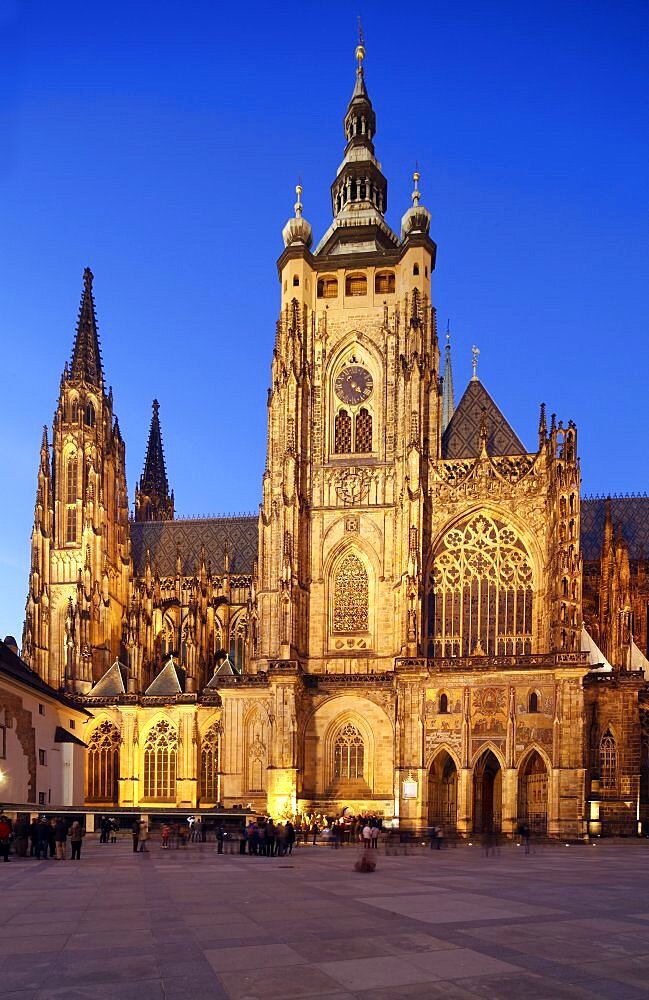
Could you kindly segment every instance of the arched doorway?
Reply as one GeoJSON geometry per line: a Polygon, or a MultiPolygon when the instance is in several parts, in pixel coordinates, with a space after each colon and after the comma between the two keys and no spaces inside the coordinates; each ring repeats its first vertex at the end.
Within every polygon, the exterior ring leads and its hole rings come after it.
{"type": "Polygon", "coordinates": [[[473,795],[473,826],[474,832],[481,832],[490,830],[497,831],[501,830],[502,806],[502,774],[499,762],[492,750],[487,750],[478,760],[474,768],[473,795]]]}
{"type": "Polygon", "coordinates": [[[443,751],[434,758],[430,768],[428,782],[428,824],[442,826],[446,832],[455,830],[457,821],[457,769],[454,761],[448,752],[443,751]]]}
{"type": "Polygon", "coordinates": [[[548,777],[547,770],[544,760],[537,751],[532,751],[519,774],[518,809],[519,822],[525,823],[534,833],[543,834],[547,831],[548,797],[548,777]]]}

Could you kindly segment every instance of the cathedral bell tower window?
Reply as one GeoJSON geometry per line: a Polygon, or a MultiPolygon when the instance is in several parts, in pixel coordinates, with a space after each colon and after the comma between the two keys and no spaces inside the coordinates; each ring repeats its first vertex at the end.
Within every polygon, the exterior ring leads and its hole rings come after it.
{"type": "Polygon", "coordinates": [[[95,427],[95,411],[94,406],[90,403],[86,403],[84,421],[87,427],[95,427]]]}
{"type": "Polygon", "coordinates": [[[390,294],[395,292],[395,276],[394,272],[380,272],[375,275],[375,293],[380,294],[390,294]]]}
{"type": "Polygon", "coordinates": [[[354,274],[346,276],[345,287],[345,294],[348,296],[365,296],[367,293],[367,277],[363,274],[354,274]]]}
{"type": "Polygon", "coordinates": [[[356,416],[355,425],[355,447],[354,451],[357,453],[370,453],[372,450],[372,417],[367,409],[362,408],[356,416]]]}
{"type": "Polygon", "coordinates": [[[336,298],[338,294],[338,280],[334,277],[323,277],[318,279],[317,284],[317,298],[336,298]]]}
{"type": "Polygon", "coordinates": [[[335,421],[335,436],[334,451],[339,454],[344,454],[351,453],[352,449],[352,419],[347,410],[342,409],[336,414],[335,421]]]}

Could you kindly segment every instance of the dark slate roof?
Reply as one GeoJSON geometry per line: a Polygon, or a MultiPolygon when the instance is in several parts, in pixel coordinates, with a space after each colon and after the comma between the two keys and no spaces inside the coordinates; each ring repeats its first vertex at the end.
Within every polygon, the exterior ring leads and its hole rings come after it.
{"type": "Polygon", "coordinates": [[[251,574],[257,553],[258,522],[256,516],[236,516],[189,520],[179,520],[160,522],[131,522],[130,531],[135,575],[140,576],[144,574],[147,547],[150,551],[152,568],[162,576],[175,575],[177,549],[180,551],[183,575],[190,575],[198,571],[202,546],[205,551],[205,558],[213,573],[222,573],[224,568],[224,554],[227,547],[230,573],[251,574]]]}
{"type": "Polygon", "coordinates": [[[442,437],[442,459],[476,458],[479,454],[482,411],[486,411],[488,437],[487,444],[489,454],[498,456],[526,454],[526,449],[480,381],[471,379],[442,437]]]}
{"type": "Polygon", "coordinates": [[[150,697],[156,697],[173,696],[183,693],[185,688],[185,673],[183,669],[175,664],[171,658],[169,660],[155,678],[145,692],[145,696],[150,697]]]}
{"type": "Polygon", "coordinates": [[[87,712],[82,706],[62,693],[51,687],[41,679],[39,675],[30,669],[4,642],[0,642],[0,673],[5,675],[29,687],[47,697],[54,699],[67,707],[90,716],[91,713],[87,712]]]}
{"type": "Polygon", "coordinates": [[[56,726],[55,731],[54,742],[59,743],[72,743],[83,747],[87,747],[87,744],[77,737],[60,726],[56,726]]]}
{"type": "Polygon", "coordinates": [[[127,693],[128,675],[128,668],[115,659],[115,661],[93,687],[89,693],[89,697],[115,697],[127,693]]]}
{"type": "MultiPolygon", "coordinates": [[[[630,559],[640,558],[642,550],[645,558],[649,558],[649,497],[644,496],[636,497],[611,497],[611,515],[614,533],[621,527],[623,537],[629,547],[630,559]]],[[[583,498],[581,502],[581,546],[584,561],[599,561],[603,540],[606,505],[607,500],[603,498],[583,498]]]]}

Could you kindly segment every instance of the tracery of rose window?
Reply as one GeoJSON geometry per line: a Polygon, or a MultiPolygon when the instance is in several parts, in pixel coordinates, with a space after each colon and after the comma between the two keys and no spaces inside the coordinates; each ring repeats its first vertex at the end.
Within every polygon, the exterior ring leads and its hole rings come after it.
{"type": "Polygon", "coordinates": [[[467,656],[482,653],[489,655],[522,655],[532,652],[533,571],[530,557],[524,543],[511,525],[485,514],[480,514],[446,532],[435,555],[428,590],[428,656],[467,656]]]}

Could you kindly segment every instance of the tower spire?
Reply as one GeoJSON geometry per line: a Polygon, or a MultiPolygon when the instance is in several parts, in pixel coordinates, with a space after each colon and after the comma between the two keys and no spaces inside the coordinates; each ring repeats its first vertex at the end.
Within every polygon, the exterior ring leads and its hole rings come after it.
{"type": "Polygon", "coordinates": [[[442,404],[442,431],[443,433],[446,429],[455,411],[451,355],[450,335],[450,320],[447,320],[446,344],[445,353],[445,361],[443,379],[442,404]]]}
{"type": "Polygon", "coordinates": [[[86,267],[83,274],[84,286],[80,307],[70,369],[70,378],[74,380],[81,380],[99,388],[103,388],[103,374],[95,311],[95,304],[92,290],[93,274],[90,268],[86,267]]]}
{"type": "Polygon", "coordinates": [[[170,494],[165,464],[159,416],[159,402],[154,398],[152,406],[153,410],[143,474],[136,489],[135,508],[135,521],[153,521],[174,520],[174,499],[173,490],[170,494]]]}

